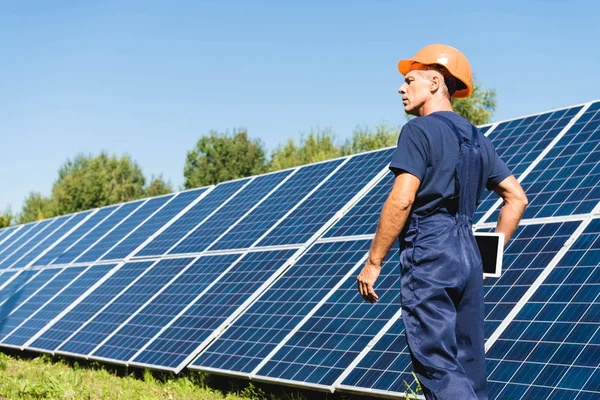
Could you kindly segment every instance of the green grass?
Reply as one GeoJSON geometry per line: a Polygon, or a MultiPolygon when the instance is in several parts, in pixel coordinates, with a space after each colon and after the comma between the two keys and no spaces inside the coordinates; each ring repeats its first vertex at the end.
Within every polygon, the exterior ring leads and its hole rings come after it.
{"type": "MultiPolygon", "coordinates": [[[[72,359],[26,353],[16,352],[10,354],[0,353],[0,399],[45,399],[78,400],[117,399],[136,400],[164,399],[249,400],[364,400],[372,397],[338,393],[327,393],[296,389],[285,386],[265,384],[184,370],[181,374],[166,373],[139,369],[130,369],[92,362],[79,361],[72,359]]],[[[412,399],[416,393],[407,386],[408,399],[412,399]]]]}
{"type": "MultiPolygon", "coordinates": [[[[127,374],[110,371],[98,364],[91,364],[83,368],[76,361],[71,364],[63,360],[54,360],[47,355],[34,358],[19,358],[0,353],[0,399],[119,399],[136,400],[159,399],[256,400],[271,400],[274,395],[268,395],[261,389],[246,381],[243,388],[232,387],[224,391],[208,387],[205,383],[205,376],[198,373],[183,374],[183,376],[145,371],[137,371],[127,374]]],[[[288,399],[301,399],[305,397],[297,397],[292,393],[288,399]]]]}

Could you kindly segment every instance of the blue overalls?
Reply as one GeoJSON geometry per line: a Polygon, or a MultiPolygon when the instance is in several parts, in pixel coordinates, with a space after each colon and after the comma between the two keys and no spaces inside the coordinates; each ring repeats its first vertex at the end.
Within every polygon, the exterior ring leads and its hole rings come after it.
{"type": "Polygon", "coordinates": [[[426,399],[462,400],[487,399],[483,322],[484,316],[483,278],[482,262],[472,230],[472,219],[485,183],[481,150],[479,146],[479,131],[473,126],[471,140],[465,140],[453,122],[441,115],[431,114],[436,118],[446,123],[458,138],[460,147],[458,162],[455,169],[455,194],[448,208],[456,212],[437,209],[425,216],[412,215],[401,241],[400,263],[402,270],[401,280],[402,314],[414,369],[422,385],[426,399]]]}

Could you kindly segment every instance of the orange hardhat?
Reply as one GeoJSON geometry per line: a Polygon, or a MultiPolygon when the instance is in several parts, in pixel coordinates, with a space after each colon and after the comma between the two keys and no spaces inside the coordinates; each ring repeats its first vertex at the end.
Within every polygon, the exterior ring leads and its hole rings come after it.
{"type": "Polygon", "coordinates": [[[464,98],[470,96],[472,92],[472,74],[470,65],[466,57],[459,51],[453,47],[441,44],[433,44],[423,47],[412,59],[402,60],[398,63],[398,68],[401,74],[406,75],[410,70],[411,66],[414,62],[426,65],[439,65],[445,68],[449,74],[458,80],[455,91],[452,95],[453,98],[464,98]]]}

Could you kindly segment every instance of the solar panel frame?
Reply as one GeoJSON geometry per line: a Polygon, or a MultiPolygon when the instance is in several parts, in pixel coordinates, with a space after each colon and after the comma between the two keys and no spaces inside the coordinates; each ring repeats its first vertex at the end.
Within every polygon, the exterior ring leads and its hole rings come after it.
{"type": "MultiPolygon", "coordinates": [[[[331,160],[322,161],[317,163],[301,166],[296,168],[294,175],[299,172],[304,168],[331,163],[339,162],[339,164],[316,185],[302,197],[286,212],[271,225],[271,227],[266,230],[255,239],[247,248],[253,248],[257,247],[258,243],[272,231],[308,199],[322,186],[342,168],[350,159],[349,157],[344,157],[331,160]]],[[[221,239],[231,232],[236,227],[233,227],[225,233],[205,250],[208,251],[214,246],[219,244],[221,239]]],[[[249,215],[251,216],[251,211],[237,222],[236,221],[236,226],[245,221],[245,217],[249,215]]],[[[229,248],[217,248],[216,251],[227,250],[229,248]]],[[[288,179],[292,179],[291,175],[288,179]]],[[[257,208],[261,205],[257,205],[257,208]]],[[[245,248],[243,246],[239,248],[245,248]]]]}
{"type": "MultiPolygon", "coordinates": [[[[106,264],[102,265],[91,265],[88,267],[78,267],[85,269],[59,290],[45,303],[25,319],[14,329],[7,335],[3,337],[0,346],[3,346],[24,349],[26,343],[33,338],[37,336],[44,327],[64,312],[64,310],[73,307],[93,291],[106,279],[106,275],[114,272],[117,264],[106,264]]],[[[71,272],[73,268],[65,268],[65,273],[71,272]]]]}
{"type": "MultiPolygon", "coordinates": [[[[301,234],[307,238],[296,242],[301,243],[311,243],[321,237],[323,233],[348,211],[355,204],[374,186],[388,173],[389,161],[379,172],[374,174],[359,190],[344,203],[340,204],[336,212],[326,212],[331,215],[329,219],[324,219],[322,223],[313,224],[320,227],[311,235],[305,233],[301,234]]],[[[256,241],[255,247],[280,247],[298,243],[289,243],[289,240],[283,240],[284,243],[278,243],[285,235],[270,237],[276,229],[280,229],[286,221],[293,219],[295,213],[291,213],[279,222],[277,226],[269,231],[256,241]]],[[[339,173],[344,173],[343,168],[353,161],[358,157],[366,156],[371,154],[388,152],[396,147],[386,147],[388,148],[379,149],[354,155],[348,156],[348,160],[329,178],[327,183],[333,179],[339,173]]],[[[317,198],[317,190],[312,194],[301,201],[302,205],[317,198]]],[[[299,205],[294,211],[300,210],[299,205]]],[[[321,185],[319,189],[323,188],[326,185],[321,185]]]]}
{"type": "MultiPolygon", "coordinates": [[[[6,247],[4,251],[0,252],[0,265],[2,265],[14,256],[19,256],[19,252],[26,246],[34,241],[38,236],[43,235],[40,237],[45,238],[48,232],[45,232],[52,224],[56,222],[57,218],[51,218],[53,219],[42,220],[32,225],[28,231],[23,230],[23,234],[8,246],[6,247]],[[31,234],[30,236],[26,237],[24,236],[31,234]]],[[[24,252],[28,252],[27,248],[24,252]]]]}
{"type": "MultiPolygon", "coordinates": [[[[317,241],[307,248],[282,274],[270,287],[260,294],[250,306],[234,321],[208,346],[201,352],[200,356],[216,344],[217,340],[231,330],[238,328],[237,322],[249,317],[248,312],[252,315],[263,314],[267,315],[270,307],[265,310],[261,308],[263,304],[275,303],[282,307],[290,306],[294,304],[310,301],[310,306],[303,310],[304,316],[296,323],[285,321],[286,316],[279,317],[278,325],[274,330],[291,332],[297,325],[301,324],[310,318],[322,303],[326,301],[343,283],[350,276],[363,264],[368,254],[368,242],[362,239],[352,240],[323,239],[317,241]],[[304,263],[317,263],[316,257],[319,261],[323,256],[328,262],[327,271],[333,271],[334,267],[339,266],[333,258],[334,254],[327,251],[328,247],[334,247],[338,243],[348,246],[344,254],[353,254],[351,263],[343,262],[347,271],[338,275],[334,271],[328,282],[328,287],[322,290],[313,286],[309,282],[307,287],[295,285],[280,287],[290,282],[295,282],[307,277],[316,277],[316,275],[303,275],[302,268],[307,269],[312,265],[304,263]],[[310,299],[305,299],[302,293],[307,289],[323,291],[323,297],[315,298],[316,294],[310,299]],[[294,291],[294,296],[301,296],[293,300],[293,304],[287,304],[290,298],[282,299],[278,296],[285,296],[282,291],[294,291]],[[261,309],[260,314],[252,309],[256,305],[261,309]]],[[[222,369],[194,364],[198,359],[187,367],[191,369],[250,378],[258,363],[247,372],[222,369]]],[[[262,338],[271,334],[270,327],[261,326],[262,334],[260,341],[252,342],[260,345],[266,343],[265,348],[277,346],[278,341],[267,344],[262,338]]],[[[231,354],[230,357],[242,356],[239,354],[231,354]]],[[[260,353],[265,351],[261,348],[260,353]]]]}
{"type": "MultiPolygon", "coordinates": [[[[277,249],[246,249],[236,262],[236,265],[245,261],[247,256],[253,253],[265,253],[274,254],[278,252],[289,251],[289,256],[281,258],[283,261],[278,268],[257,287],[248,298],[236,307],[229,316],[225,318],[221,324],[211,329],[212,333],[209,334],[202,342],[195,346],[194,350],[182,361],[175,367],[162,367],[159,369],[170,371],[177,373],[187,366],[198,354],[201,351],[231,323],[265,291],[272,285],[295,260],[302,253],[303,248],[298,249],[291,247],[277,249]]],[[[142,367],[156,368],[156,365],[136,361],[134,360],[142,354],[171,327],[191,308],[198,305],[198,302],[203,299],[210,289],[214,288],[221,283],[225,285],[230,283],[226,281],[227,274],[224,274],[217,283],[206,290],[178,314],[164,329],[159,332],[138,351],[129,361],[127,365],[142,367]]],[[[227,251],[222,254],[228,254],[227,251]]],[[[236,267],[234,265],[230,270],[236,267]]]]}
{"type": "Polygon", "coordinates": [[[59,314],[27,342],[22,346],[24,348],[47,353],[54,354],[54,349],[59,347],[79,330],[87,322],[94,319],[94,317],[100,313],[111,304],[111,301],[126,291],[147,273],[160,260],[148,261],[136,261],[122,262],[118,264],[101,279],[93,288],[87,296],[83,297],[59,314]],[[112,299],[108,301],[83,322],[79,329],[74,330],[72,334],[68,335],[52,349],[37,347],[32,346],[34,343],[57,324],[63,322],[64,317],[90,297],[99,294],[95,291],[102,288],[105,283],[120,272],[128,273],[125,267],[129,264],[135,264],[140,265],[145,269],[121,289],[112,299]]]}
{"type": "Polygon", "coordinates": [[[128,237],[137,229],[168,205],[178,195],[170,193],[164,195],[148,198],[143,204],[130,214],[118,224],[100,240],[79,255],[79,257],[72,262],[72,264],[91,263],[102,261],[115,261],[113,260],[103,260],[102,258],[115,248],[128,237]],[[133,226],[129,227],[120,238],[117,236],[115,243],[108,242],[108,247],[102,243],[108,240],[113,233],[122,228],[126,228],[126,224],[131,222],[135,218],[139,218],[138,211],[141,215],[142,220],[133,222],[133,226]],[[150,203],[158,202],[164,199],[168,199],[161,204],[159,203],[154,210],[150,210],[150,213],[144,217],[145,207],[155,206],[150,203]]]}
{"type": "MultiPolygon", "coordinates": [[[[575,124],[586,112],[594,102],[589,102],[581,105],[577,105],[554,110],[553,111],[567,110],[568,109],[580,106],[582,107],[579,111],[559,133],[553,139],[548,145],[517,178],[518,183],[522,183],[525,179],[546,156],[560,140],[575,124]]],[[[498,208],[502,203],[502,199],[498,199],[480,219],[473,224],[478,226],[486,222],[489,218],[498,208]]],[[[520,118],[508,120],[510,121],[527,117],[520,117],[520,118]]],[[[540,114],[534,114],[530,116],[539,115],[540,114]]]]}
{"type": "Polygon", "coordinates": [[[105,219],[118,209],[118,204],[104,207],[93,209],[89,217],[84,220],[78,227],[64,237],[58,242],[42,256],[35,260],[31,265],[33,267],[38,267],[49,266],[59,257],[65,252],[75,245],[105,219]]]}
{"type": "Polygon", "coordinates": [[[249,181],[235,196],[230,199],[230,203],[240,200],[242,207],[250,206],[244,212],[238,215],[234,212],[222,208],[193,229],[191,230],[168,250],[167,255],[199,255],[207,253],[207,249],[220,239],[220,237],[231,229],[231,225],[235,224],[258,206],[263,201],[267,198],[296,173],[297,168],[292,168],[279,171],[274,171],[269,173],[251,177],[249,181]],[[217,218],[221,219],[226,218],[230,218],[229,226],[223,230],[222,222],[216,222],[217,218]],[[259,189],[266,184],[258,180],[265,180],[272,187],[263,192],[259,189]],[[194,239],[200,239],[199,234],[210,237],[206,240],[197,240],[193,243],[194,239]],[[269,179],[277,179],[278,174],[280,180],[274,184],[269,182],[269,179]],[[197,251],[189,251],[190,247],[198,246],[197,251]],[[224,212],[225,215],[220,215],[219,212],[224,212]]]}
{"type": "Polygon", "coordinates": [[[131,216],[146,203],[150,199],[142,199],[120,204],[108,215],[101,221],[67,249],[50,264],[54,266],[59,266],[77,264],[77,260],[90,249],[102,240],[121,224],[127,220],[131,216]],[[121,217],[119,220],[112,221],[118,217],[121,217]],[[124,213],[122,217],[118,215],[124,213]]]}
{"type": "Polygon", "coordinates": [[[37,260],[45,255],[49,251],[80,226],[89,219],[91,215],[95,213],[97,209],[92,210],[88,210],[72,214],[60,225],[55,229],[45,238],[41,240],[24,255],[8,267],[10,268],[24,268],[31,267],[37,260]],[[61,231],[66,227],[68,230],[61,235],[61,231]],[[76,221],[74,225],[68,226],[74,221],[76,221]],[[75,219],[82,217],[79,221],[75,219]],[[23,264],[23,260],[26,260],[25,264],[23,264]]]}

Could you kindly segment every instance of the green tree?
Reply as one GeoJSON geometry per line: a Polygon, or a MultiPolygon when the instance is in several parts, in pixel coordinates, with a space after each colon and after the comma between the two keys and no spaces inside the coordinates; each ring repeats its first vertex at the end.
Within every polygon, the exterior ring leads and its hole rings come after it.
{"type": "Polygon", "coordinates": [[[262,143],[258,140],[251,140],[248,136],[246,130],[241,129],[230,134],[213,131],[199,139],[194,149],[188,152],[184,169],[185,180],[184,185],[186,189],[214,184],[225,181],[255,175],[264,172],[266,167],[266,157],[262,143]]]}
{"type": "Polygon", "coordinates": [[[467,98],[461,99],[452,99],[452,106],[454,111],[468,120],[475,125],[481,125],[490,123],[494,112],[497,106],[495,89],[491,89],[484,91],[480,85],[476,80],[473,80],[473,94],[467,98]]]}
{"type": "Polygon", "coordinates": [[[318,129],[309,131],[307,135],[301,137],[299,145],[296,145],[295,141],[290,138],[285,145],[277,147],[271,154],[271,159],[269,165],[269,170],[274,171],[325,160],[341,156],[343,151],[336,143],[335,136],[329,128],[322,130],[318,129]]]}
{"type": "Polygon", "coordinates": [[[39,192],[31,192],[25,200],[22,210],[18,218],[18,223],[21,224],[53,217],[57,215],[56,206],[55,202],[51,198],[42,196],[39,192]]]}
{"type": "Polygon", "coordinates": [[[145,197],[152,197],[170,193],[173,192],[172,186],[171,182],[165,182],[162,176],[161,175],[151,178],[150,182],[145,189],[145,197]]]}
{"type": "Polygon", "coordinates": [[[132,200],[145,197],[145,178],[138,164],[127,155],[117,156],[102,152],[97,156],[88,156],[81,154],[77,155],[73,160],[69,160],[60,168],[58,180],[53,184],[52,195],[58,215],[65,214],[132,200]]]}
{"type": "Polygon", "coordinates": [[[355,128],[352,138],[346,140],[345,144],[342,147],[342,153],[346,155],[369,151],[392,146],[396,144],[400,130],[400,127],[391,126],[384,122],[376,124],[373,131],[367,126],[355,128]]]}
{"type": "Polygon", "coordinates": [[[11,208],[7,207],[4,212],[0,212],[0,228],[2,228],[10,226],[13,221],[15,220],[15,216],[13,213],[11,208]]]}

